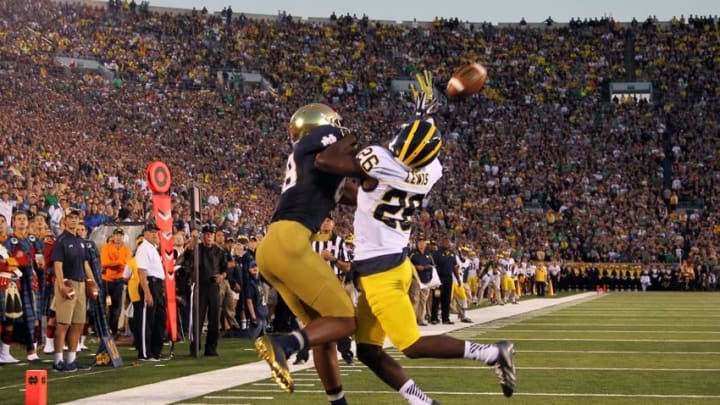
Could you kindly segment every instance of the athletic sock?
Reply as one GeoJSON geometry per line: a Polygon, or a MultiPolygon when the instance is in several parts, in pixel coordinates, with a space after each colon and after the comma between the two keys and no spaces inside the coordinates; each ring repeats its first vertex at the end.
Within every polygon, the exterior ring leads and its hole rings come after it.
{"type": "Polygon", "coordinates": [[[348,405],[348,403],[343,392],[342,397],[335,399],[330,399],[330,397],[328,397],[330,405],[348,405]]]}
{"type": "Polygon", "coordinates": [[[68,355],[67,362],[68,364],[73,363],[76,359],[76,352],[70,352],[69,350],[68,355]]]}
{"type": "Polygon", "coordinates": [[[484,362],[489,365],[494,364],[497,359],[499,351],[496,345],[488,344],[481,344],[465,341],[465,347],[464,358],[472,360],[479,360],[484,362]]]}
{"type": "Polygon", "coordinates": [[[331,389],[325,391],[328,397],[328,400],[331,405],[347,405],[347,400],[346,402],[345,396],[342,385],[338,386],[338,387],[331,389]]]}
{"type": "Polygon", "coordinates": [[[307,336],[304,331],[300,330],[301,331],[295,331],[288,335],[277,336],[277,340],[285,351],[286,358],[290,357],[290,355],[308,346],[308,341],[307,336]]]}
{"type": "Polygon", "coordinates": [[[402,395],[405,400],[407,400],[410,405],[429,405],[433,404],[433,400],[424,393],[415,383],[412,379],[409,379],[400,389],[398,392],[402,395]]]}

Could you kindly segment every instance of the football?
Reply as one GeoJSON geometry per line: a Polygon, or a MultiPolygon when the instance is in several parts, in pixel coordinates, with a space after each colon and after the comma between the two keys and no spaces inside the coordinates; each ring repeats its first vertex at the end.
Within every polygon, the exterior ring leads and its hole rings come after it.
{"type": "Polygon", "coordinates": [[[448,82],[446,91],[448,97],[468,97],[480,91],[487,78],[487,69],[479,63],[475,62],[464,66],[457,70],[448,82]]]}

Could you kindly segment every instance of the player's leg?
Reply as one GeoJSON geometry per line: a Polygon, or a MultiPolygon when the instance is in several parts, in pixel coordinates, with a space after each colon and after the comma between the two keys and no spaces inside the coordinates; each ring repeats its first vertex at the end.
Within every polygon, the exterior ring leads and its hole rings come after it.
{"type": "Polygon", "coordinates": [[[344,394],[336,351],[336,344],[332,342],[320,345],[312,346],[314,363],[316,369],[324,388],[330,404],[336,405],[347,404],[344,394]]]}
{"type": "Polygon", "coordinates": [[[436,403],[423,392],[405,372],[400,364],[382,349],[388,329],[391,341],[400,349],[418,338],[419,334],[414,307],[407,293],[412,276],[412,270],[408,260],[399,266],[385,272],[361,277],[359,282],[363,293],[359,298],[357,311],[358,327],[356,334],[358,359],[366,365],[385,383],[397,391],[411,404],[432,404],[436,403]]]}
{"type": "MultiPolygon", "coordinates": [[[[276,289],[288,306],[306,326],[302,330],[286,335],[258,338],[255,343],[256,352],[270,364],[273,377],[282,388],[289,392],[293,391],[293,382],[287,367],[287,360],[291,354],[306,347],[330,344],[341,338],[352,334],[355,329],[354,309],[350,299],[333,273],[327,270],[327,265],[322,258],[313,252],[310,243],[311,232],[299,223],[291,221],[281,221],[271,224],[257,251],[257,260],[262,275],[276,289]]],[[[342,396],[342,387],[338,386],[331,390],[334,396],[342,396]]],[[[333,380],[321,375],[325,387],[333,385],[333,380]]],[[[333,370],[329,366],[328,373],[333,370]]]]}
{"type": "Polygon", "coordinates": [[[385,332],[395,346],[410,358],[463,358],[480,361],[495,368],[501,385],[506,396],[512,395],[516,380],[513,355],[514,355],[513,343],[504,341],[493,344],[481,344],[460,340],[446,335],[426,336],[421,337],[415,319],[414,310],[406,292],[412,276],[410,265],[407,261],[399,266],[385,272],[359,278],[361,289],[364,293],[358,306],[358,330],[357,334],[358,356],[366,365],[365,360],[374,365],[380,373],[367,364],[377,375],[397,385],[399,379],[404,378],[384,356],[364,346],[363,351],[364,360],[361,356],[360,343],[368,343],[382,348],[385,332]]]}
{"type": "Polygon", "coordinates": [[[462,358],[479,361],[494,367],[505,396],[512,396],[516,383],[516,376],[514,364],[514,346],[512,342],[506,341],[500,341],[494,344],[483,344],[460,340],[446,335],[436,335],[432,336],[424,336],[402,352],[410,358],[462,358]]]}
{"type": "Polygon", "coordinates": [[[292,221],[279,221],[271,225],[270,229],[258,248],[257,257],[261,273],[280,293],[288,306],[306,326],[304,330],[311,346],[334,342],[343,337],[351,335],[355,330],[355,310],[352,302],[337,277],[331,272],[327,272],[327,263],[313,251],[309,241],[312,233],[301,225],[292,221]]]}

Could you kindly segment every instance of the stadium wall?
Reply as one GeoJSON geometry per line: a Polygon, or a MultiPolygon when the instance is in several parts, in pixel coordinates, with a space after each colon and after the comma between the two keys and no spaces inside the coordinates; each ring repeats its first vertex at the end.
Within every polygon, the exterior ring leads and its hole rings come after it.
{"type": "MultiPolygon", "coordinates": [[[[523,25],[519,22],[499,22],[495,24],[485,21],[470,22],[461,20],[461,23],[477,26],[488,24],[500,27],[518,27],[523,26],[527,29],[537,29],[542,30],[550,28],[555,29],[561,27],[567,27],[570,22],[563,22],[553,21],[551,26],[544,21],[538,22],[528,22],[523,25]]],[[[188,14],[202,10],[202,3],[199,4],[200,9],[189,9],[153,6],[150,0],[149,9],[152,12],[174,14],[188,14]]],[[[419,27],[430,27],[435,23],[432,21],[421,21],[407,20],[401,21],[374,19],[370,18],[369,21],[373,23],[379,23],[385,25],[395,24],[406,25],[416,25],[419,27]]],[[[50,0],[56,3],[67,4],[82,4],[94,7],[108,7],[108,1],[94,0],[50,0]]],[[[277,19],[279,15],[250,13],[244,13],[240,10],[234,10],[233,15],[234,19],[244,15],[246,18],[254,20],[270,20],[277,19]]],[[[331,23],[329,16],[325,17],[293,16],[292,19],[299,22],[331,23]]],[[[623,27],[631,25],[631,22],[615,22],[623,27]]],[[[669,21],[665,22],[657,22],[654,24],[662,26],[670,25],[669,21]]],[[[457,18],[454,16],[442,16],[446,19],[452,19],[457,18]]],[[[214,14],[219,16],[221,12],[214,12],[214,14]]],[[[139,6],[141,0],[135,0],[139,6]]],[[[638,24],[645,20],[638,20],[638,24]]],[[[342,16],[338,13],[338,18],[342,16]]]]}

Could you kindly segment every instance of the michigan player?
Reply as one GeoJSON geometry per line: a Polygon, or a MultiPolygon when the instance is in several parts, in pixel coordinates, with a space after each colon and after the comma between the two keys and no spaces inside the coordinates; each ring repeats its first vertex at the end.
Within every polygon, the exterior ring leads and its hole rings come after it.
{"type": "MultiPolygon", "coordinates": [[[[355,248],[353,270],[357,272],[357,281],[361,291],[357,312],[358,328],[356,334],[358,358],[372,370],[380,379],[397,391],[411,404],[436,404],[414,382],[396,361],[382,349],[386,336],[409,358],[464,358],[481,361],[494,366],[505,396],[512,396],[516,380],[513,357],[513,344],[507,340],[490,345],[462,341],[446,335],[420,336],[408,290],[413,276],[407,250],[411,227],[411,215],[442,174],[442,166],[437,157],[442,144],[440,133],[432,120],[421,119],[426,113],[418,107],[420,117],[399,130],[387,148],[375,145],[361,150],[355,157],[336,153],[333,146],[318,156],[318,167],[338,174],[362,178],[362,183],[357,192],[357,206],[354,223],[355,248]]],[[[416,105],[424,107],[421,99],[416,105]]],[[[418,77],[422,87],[422,77],[418,77]]]]}
{"type": "Polygon", "coordinates": [[[305,327],[288,335],[259,337],[255,342],[255,348],[261,358],[270,363],[273,380],[289,393],[295,388],[286,362],[289,356],[305,347],[312,347],[316,367],[331,404],[346,404],[340,378],[335,342],[354,333],[356,326],[353,305],[335,274],[329,270],[326,261],[313,251],[310,241],[313,234],[319,230],[320,225],[342,196],[345,186],[344,177],[320,171],[315,166],[316,155],[332,144],[338,143],[350,148],[348,141],[354,142],[354,138],[343,141],[344,135],[340,124],[341,116],[328,106],[315,103],[300,108],[291,118],[289,132],[294,148],[287,162],[286,174],[280,198],[267,233],[257,248],[256,259],[262,275],[280,294],[288,306],[305,327]]]}

